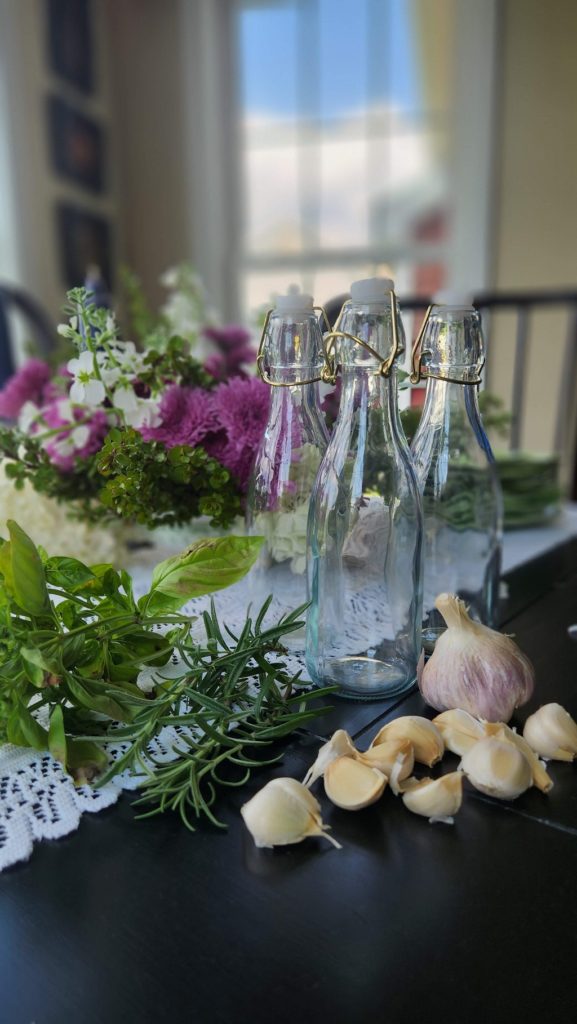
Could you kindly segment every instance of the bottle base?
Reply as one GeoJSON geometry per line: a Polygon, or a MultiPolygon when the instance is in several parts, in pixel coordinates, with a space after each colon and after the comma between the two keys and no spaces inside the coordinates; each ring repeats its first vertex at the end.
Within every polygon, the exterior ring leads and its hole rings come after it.
{"type": "Polygon", "coordinates": [[[390,698],[409,691],[416,685],[416,672],[405,663],[398,660],[385,661],[360,655],[326,660],[321,672],[314,671],[309,665],[311,676],[317,685],[337,685],[339,689],[338,696],[350,699],[366,701],[390,698]]]}

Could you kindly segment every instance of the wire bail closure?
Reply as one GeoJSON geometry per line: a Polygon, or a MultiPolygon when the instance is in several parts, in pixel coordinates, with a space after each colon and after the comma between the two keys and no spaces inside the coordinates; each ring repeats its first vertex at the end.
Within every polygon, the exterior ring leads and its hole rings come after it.
{"type": "MultiPolygon", "coordinates": [[[[275,381],[271,379],[264,365],[267,334],[270,319],[275,310],[271,307],[266,313],[256,360],[257,371],[262,380],[272,387],[290,387],[303,386],[317,382],[334,383],[335,379],[331,370],[330,356],[325,340],[327,334],[323,332],[323,348],[324,364],[320,375],[305,379],[288,382],[282,381],[275,381]]],[[[324,307],[316,305],[311,308],[320,313],[329,332],[331,327],[324,307]]]]}
{"type": "Polygon", "coordinates": [[[414,385],[418,384],[420,380],[429,378],[447,382],[468,385],[479,385],[482,383],[481,372],[485,362],[484,357],[480,365],[478,374],[473,380],[465,380],[461,378],[451,377],[434,373],[422,366],[422,359],[423,355],[422,346],[422,342],[426,327],[430,318],[433,307],[432,303],[427,309],[418,334],[412,347],[410,383],[414,385]]]}
{"type": "Polygon", "coordinates": [[[399,352],[399,338],[398,323],[399,313],[397,297],[393,289],[388,292],[391,301],[393,344],[391,352],[384,361],[380,354],[364,340],[355,335],[338,329],[345,308],[350,305],[350,300],[343,304],[333,330],[325,335],[326,349],[327,370],[330,375],[326,378],[328,382],[334,384],[336,380],[337,370],[334,354],[334,347],[331,343],[338,338],[345,338],[359,345],[372,355],[380,364],[373,375],[386,377],[390,375],[394,362],[399,352]]]}

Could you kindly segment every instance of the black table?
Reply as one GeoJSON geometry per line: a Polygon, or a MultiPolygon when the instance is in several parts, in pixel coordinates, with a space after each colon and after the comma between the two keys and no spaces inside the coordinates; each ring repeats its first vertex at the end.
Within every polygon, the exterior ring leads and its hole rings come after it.
{"type": "MultiPolygon", "coordinates": [[[[444,1022],[569,1022],[577,1017],[577,768],[553,764],[554,789],[548,797],[533,789],[513,803],[497,803],[469,790],[454,827],[434,825],[409,813],[389,792],[376,806],[355,814],[337,810],[322,798],[324,814],[344,848],[339,852],[321,839],[273,851],[257,850],[241,822],[237,808],[268,779],[267,769],[221,807],[231,830],[223,835],[207,825],[191,836],[173,816],[138,823],[126,794],[118,805],[96,816],[85,816],[78,831],[66,839],[38,844],[30,861],[0,874],[0,1024],[146,1024],[154,1022],[317,1024],[444,1022]]],[[[538,684],[535,698],[518,717],[518,723],[541,703],[556,699],[577,715],[577,645],[567,637],[567,624],[577,622],[577,542],[571,542],[511,574],[503,624],[535,662],[538,684]]],[[[284,761],[272,774],[303,777],[322,737],[341,724],[367,742],[386,717],[425,710],[417,693],[394,704],[338,704],[338,710],[318,722],[318,735],[304,734],[287,746],[284,761]]]]}

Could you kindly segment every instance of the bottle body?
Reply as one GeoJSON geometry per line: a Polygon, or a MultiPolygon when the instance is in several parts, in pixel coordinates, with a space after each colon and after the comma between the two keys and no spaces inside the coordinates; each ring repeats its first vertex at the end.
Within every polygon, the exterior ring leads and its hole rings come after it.
{"type": "MultiPolygon", "coordinates": [[[[418,488],[407,445],[399,428],[396,375],[394,369],[386,377],[375,371],[379,365],[362,351],[343,353],[341,402],[335,426],[315,484],[309,513],[308,550],[311,603],[307,623],[307,667],[314,683],[339,685],[341,694],[359,699],[373,699],[403,692],[413,686],[420,649],[422,512],[418,488]]],[[[389,314],[363,317],[363,310],[342,322],[342,329],[370,341],[382,353],[384,344],[375,339],[391,321],[389,314]]]]}
{"type": "MultiPolygon", "coordinates": [[[[247,530],[249,534],[262,536],[264,541],[259,557],[249,576],[251,599],[261,604],[269,595],[282,595],[283,604],[294,608],[307,602],[306,559],[306,533],[309,502],[313,484],[329,438],[321,411],[318,383],[309,379],[320,376],[323,363],[322,335],[310,299],[310,310],[275,313],[271,318],[266,338],[266,377],[271,385],[271,401],[268,421],[256,456],[247,503],[247,530]]],[[[304,634],[293,634],[293,644],[304,644],[304,634]]]]}
{"type": "MultiPolygon", "coordinates": [[[[436,355],[435,343],[427,342],[430,360],[439,376],[430,376],[420,423],[412,444],[413,459],[423,501],[424,529],[424,570],[423,643],[426,651],[432,651],[437,638],[445,628],[444,620],[434,606],[436,595],[446,592],[454,593],[466,603],[472,617],[488,625],[496,625],[501,565],[502,526],[502,497],[495,464],[489,442],[484,431],[478,407],[478,385],[470,382],[480,370],[482,353],[482,338],[472,345],[468,337],[467,320],[464,316],[463,346],[453,344],[449,361],[444,365],[436,355]]],[[[458,334],[458,325],[452,329],[458,334]]]]}

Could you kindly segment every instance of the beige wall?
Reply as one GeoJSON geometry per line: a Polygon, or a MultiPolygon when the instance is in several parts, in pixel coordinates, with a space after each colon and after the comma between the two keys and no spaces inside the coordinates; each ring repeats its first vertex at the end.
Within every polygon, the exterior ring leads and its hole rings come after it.
{"type": "MultiPolygon", "coordinates": [[[[499,289],[571,286],[577,290],[577,1],[573,0],[501,0],[500,52],[501,78],[495,162],[494,246],[491,283],[499,289]]],[[[562,368],[568,317],[560,313],[536,316],[531,334],[522,445],[536,451],[552,451],[558,389],[562,368]]],[[[491,363],[489,387],[510,402],[512,379],[513,332],[503,322],[491,331],[491,363]]],[[[575,434],[568,424],[568,441],[575,434]]]]}
{"type": "Polygon", "coordinates": [[[188,212],[189,208],[183,131],[186,98],[183,94],[183,76],[177,0],[106,0],[105,7],[114,100],[113,114],[118,163],[123,259],[141,278],[149,299],[155,307],[164,295],[158,283],[159,274],[168,267],[190,257],[188,212]]]}

